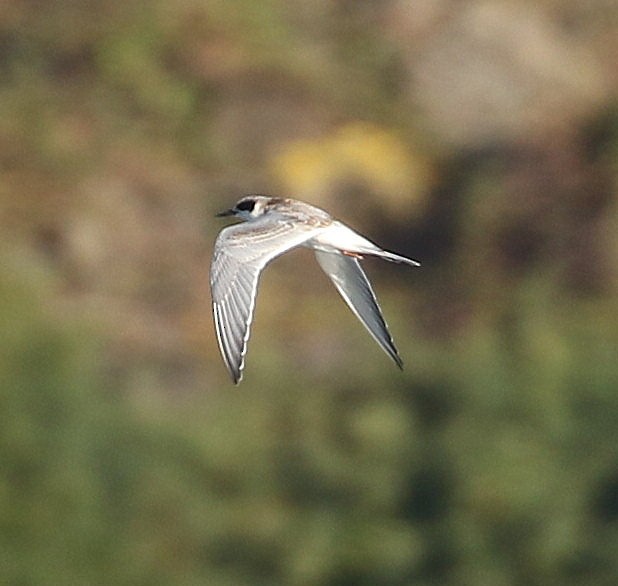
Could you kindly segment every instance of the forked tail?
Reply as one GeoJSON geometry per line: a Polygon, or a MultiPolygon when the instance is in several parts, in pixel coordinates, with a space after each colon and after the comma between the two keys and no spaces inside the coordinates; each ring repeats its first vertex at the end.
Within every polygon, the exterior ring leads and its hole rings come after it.
{"type": "Polygon", "coordinates": [[[399,263],[403,263],[407,264],[411,266],[421,266],[421,263],[415,260],[387,251],[382,250],[378,252],[372,252],[371,254],[392,262],[399,263]]]}

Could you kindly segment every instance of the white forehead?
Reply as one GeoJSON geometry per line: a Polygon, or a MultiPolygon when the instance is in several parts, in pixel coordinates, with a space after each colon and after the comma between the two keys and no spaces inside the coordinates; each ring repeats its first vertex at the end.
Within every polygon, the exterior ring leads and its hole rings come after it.
{"type": "Polygon", "coordinates": [[[267,202],[272,199],[270,196],[260,195],[254,195],[250,194],[243,197],[239,200],[239,202],[246,201],[252,201],[256,203],[261,203],[263,204],[267,202]]]}

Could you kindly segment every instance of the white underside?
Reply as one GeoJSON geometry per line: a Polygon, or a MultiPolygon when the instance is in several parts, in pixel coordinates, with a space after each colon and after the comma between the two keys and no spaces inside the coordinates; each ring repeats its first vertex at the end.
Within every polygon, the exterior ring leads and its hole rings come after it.
{"type": "Polygon", "coordinates": [[[310,248],[320,250],[327,252],[343,251],[357,253],[361,254],[375,252],[379,249],[374,244],[351,229],[338,222],[334,223],[306,242],[304,245],[310,248]]]}

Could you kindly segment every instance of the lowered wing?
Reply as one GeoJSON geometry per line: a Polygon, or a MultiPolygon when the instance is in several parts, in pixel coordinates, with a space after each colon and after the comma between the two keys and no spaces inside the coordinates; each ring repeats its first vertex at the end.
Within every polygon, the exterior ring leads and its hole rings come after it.
{"type": "Polygon", "coordinates": [[[357,259],[340,253],[315,250],[317,260],[321,267],[331,280],[347,304],[384,351],[389,355],[399,368],[403,369],[403,363],[390,334],[374,293],[368,280],[357,259]]]}
{"type": "Polygon", "coordinates": [[[215,243],[210,278],[214,320],[219,347],[225,363],[235,384],[241,381],[260,273],[270,261],[289,250],[302,244],[314,236],[322,227],[266,216],[254,221],[230,226],[222,230],[215,243]]]}

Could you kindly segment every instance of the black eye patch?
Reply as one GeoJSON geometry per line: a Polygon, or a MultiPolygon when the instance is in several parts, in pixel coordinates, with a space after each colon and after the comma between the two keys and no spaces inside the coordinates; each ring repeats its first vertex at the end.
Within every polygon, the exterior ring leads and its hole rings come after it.
{"type": "Polygon", "coordinates": [[[245,200],[240,202],[236,205],[236,209],[240,211],[246,211],[251,212],[253,209],[255,205],[255,201],[253,200],[245,200]]]}

